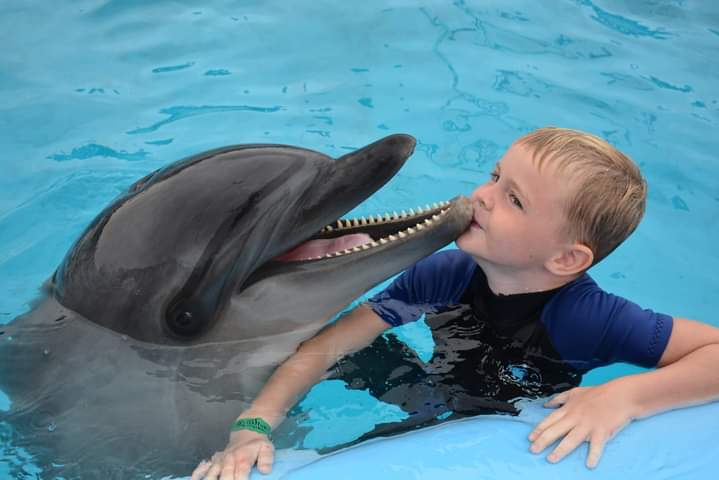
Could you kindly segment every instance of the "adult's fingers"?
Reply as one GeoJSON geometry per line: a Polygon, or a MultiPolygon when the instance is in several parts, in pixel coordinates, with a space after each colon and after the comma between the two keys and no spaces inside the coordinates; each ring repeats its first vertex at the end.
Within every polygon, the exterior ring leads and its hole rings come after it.
{"type": "Polygon", "coordinates": [[[264,444],[260,449],[258,456],[257,463],[257,468],[261,473],[266,474],[271,473],[272,467],[274,460],[274,447],[270,444],[264,444]]]}

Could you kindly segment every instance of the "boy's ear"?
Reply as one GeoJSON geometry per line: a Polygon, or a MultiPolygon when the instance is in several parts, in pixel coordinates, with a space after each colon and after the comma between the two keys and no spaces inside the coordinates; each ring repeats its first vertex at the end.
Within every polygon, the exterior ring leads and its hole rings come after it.
{"type": "Polygon", "coordinates": [[[568,246],[545,262],[545,268],[555,275],[562,276],[573,275],[582,272],[587,269],[592,265],[594,258],[593,252],[588,246],[579,243],[575,243],[568,246]]]}

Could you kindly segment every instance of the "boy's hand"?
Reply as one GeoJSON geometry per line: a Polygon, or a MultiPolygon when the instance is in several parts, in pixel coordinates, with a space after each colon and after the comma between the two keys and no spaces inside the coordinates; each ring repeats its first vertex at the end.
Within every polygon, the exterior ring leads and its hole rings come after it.
{"type": "Polygon", "coordinates": [[[560,407],[536,426],[529,436],[531,442],[530,451],[539,453],[562,437],[560,442],[547,458],[552,463],[558,462],[585,441],[590,443],[586,466],[590,468],[596,467],[602,454],[605,443],[610,439],[634,418],[634,407],[621,392],[621,385],[609,383],[593,387],[578,387],[559,394],[546,403],[544,407],[560,407]]]}
{"type": "Polygon", "coordinates": [[[274,447],[266,435],[246,430],[240,430],[231,433],[228,445],[224,451],[218,452],[208,461],[201,462],[192,474],[191,480],[198,480],[202,479],[209,480],[247,480],[252,468],[256,463],[258,471],[264,474],[270,474],[274,458],[274,447]]]}

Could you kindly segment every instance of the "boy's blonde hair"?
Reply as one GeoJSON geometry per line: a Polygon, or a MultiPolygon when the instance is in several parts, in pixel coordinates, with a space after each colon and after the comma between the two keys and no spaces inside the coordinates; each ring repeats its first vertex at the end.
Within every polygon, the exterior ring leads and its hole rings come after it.
{"type": "Polygon", "coordinates": [[[537,166],[540,170],[545,163],[551,163],[572,187],[565,205],[566,225],[564,233],[574,241],[585,244],[593,251],[595,264],[608,255],[635,230],[645,211],[647,185],[636,164],[628,157],[599,137],[579,131],[554,127],[546,127],[534,131],[520,138],[516,143],[530,149],[537,166]]]}

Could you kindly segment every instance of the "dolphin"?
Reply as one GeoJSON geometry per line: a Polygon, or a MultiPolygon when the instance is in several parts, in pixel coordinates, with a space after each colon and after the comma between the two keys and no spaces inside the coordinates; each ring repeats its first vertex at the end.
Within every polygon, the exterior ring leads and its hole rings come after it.
{"type": "Polygon", "coordinates": [[[471,206],[464,196],[406,213],[355,219],[341,218],[392,178],[415,149],[414,138],[397,133],[336,159],[315,151],[291,146],[260,144],[230,146],[201,153],[155,171],[130,186],[89,224],[44,287],[44,294],[27,313],[0,327],[0,388],[11,400],[10,410],[0,413],[0,420],[11,424],[11,445],[30,451],[45,478],[141,478],[188,474],[197,461],[225,447],[229,425],[249,403],[276,366],[367,290],[455,239],[471,221],[471,206]]]}

